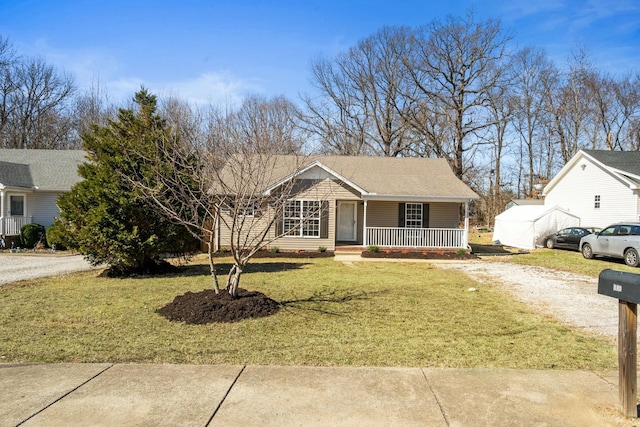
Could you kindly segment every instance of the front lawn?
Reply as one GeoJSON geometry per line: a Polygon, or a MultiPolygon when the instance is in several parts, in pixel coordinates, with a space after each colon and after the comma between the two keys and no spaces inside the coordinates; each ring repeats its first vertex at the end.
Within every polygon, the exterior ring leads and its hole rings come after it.
{"type": "Polygon", "coordinates": [[[167,277],[127,279],[97,278],[96,271],[0,286],[0,362],[100,362],[310,365],[334,366],[483,367],[549,369],[616,369],[616,351],[610,343],[570,329],[550,319],[531,313],[526,306],[487,284],[473,282],[461,273],[436,269],[429,264],[364,262],[347,265],[328,259],[261,259],[253,261],[249,272],[242,277],[241,287],[262,292],[284,306],[276,315],[228,324],[189,325],[171,322],[154,312],[187,291],[198,292],[211,286],[203,258],[201,263],[185,268],[180,274],[167,277]]]}

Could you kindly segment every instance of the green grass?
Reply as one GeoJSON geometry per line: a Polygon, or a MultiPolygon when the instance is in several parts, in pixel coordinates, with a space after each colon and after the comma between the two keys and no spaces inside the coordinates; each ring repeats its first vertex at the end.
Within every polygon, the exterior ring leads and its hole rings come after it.
{"type": "Polygon", "coordinates": [[[599,273],[606,268],[640,274],[640,268],[629,267],[624,264],[623,260],[610,258],[597,258],[589,260],[582,257],[581,253],[574,251],[540,248],[526,254],[502,257],[497,257],[492,260],[511,262],[526,265],[534,265],[581,274],[593,277],[598,277],[599,273]]]}
{"type": "Polygon", "coordinates": [[[489,285],[474,282],[462,273],[437,269],[428,264],[363,262],[348,266],[329,259],[298,260],[288,259],[254,261],[249,272],[242,277],[241,287],[263,292],[285,306],[274,316],[228,324],[192,325],[172,323],[154,312],[188,290],[196,292],[212,286],[204,265],[189,267],[182,274],[159,278],[117,279],[96,278],[95,271],[2,286],[0,292],[0,360],[6,362],[105,362],[309,365],[336,366],[401,366],[590,369],[615,369],[616,353],[611,343],[570,329],[555,321],[530,312],[527,307],[489,285]]]}

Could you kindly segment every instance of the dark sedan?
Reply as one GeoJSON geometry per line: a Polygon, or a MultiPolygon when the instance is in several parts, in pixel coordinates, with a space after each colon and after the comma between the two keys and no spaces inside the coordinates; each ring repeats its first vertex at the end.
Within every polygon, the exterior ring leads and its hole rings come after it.
{"type": "Polygon", "coordinates": [[[583,237],[601,230],[600,228],[590,227],[571,227],[562,229],[555,233],[546,237],[544,243],[547,248],[552,249],[554,248],[569,249],[578,251],[580,242],[583,237]]]}

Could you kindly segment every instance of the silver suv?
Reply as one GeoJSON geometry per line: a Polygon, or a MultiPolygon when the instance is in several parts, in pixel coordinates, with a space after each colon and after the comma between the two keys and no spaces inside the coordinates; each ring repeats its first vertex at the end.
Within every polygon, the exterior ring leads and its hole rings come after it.
{"type": "Polygon", "coordinates": [[[626,223],[619,223],[611,225],[599,232],[585,236],[580,241],[580,250],[584,258],[589,259],[599,255],[620,258],[624,259],[625,264],[636,267],[640,264],[640,223],[636,222],[628,222],[626,223]]]}

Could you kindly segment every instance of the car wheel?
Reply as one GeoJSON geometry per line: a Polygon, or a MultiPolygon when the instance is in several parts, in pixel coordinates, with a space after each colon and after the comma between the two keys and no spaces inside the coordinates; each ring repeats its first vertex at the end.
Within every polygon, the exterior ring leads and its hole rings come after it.
{"type": "Polygon", "coordinates": [[[632,267],[636,267],[640,264],[640,260],[638,254],[638,253],[635,249],[631,248],[625,252],[624,257],[625,264],[632,267]]]}
{"type": "Polygon", "coordinates": [[[583,246],[581,251],[584,258],[588,259],[592,259],[594,257],[592,248],[591,248],[590,244],[586,243],[583,246]]]}
{"type": "Polygon", "coordinates": [[[546,248],[551,249],[555,248],[554,247],[554,243],[553,239],[549,238],[550,239],[547,239],[545,244],[546,248]]]}

